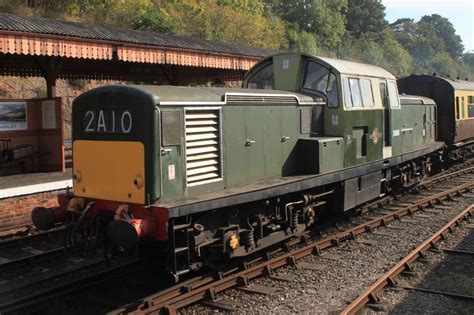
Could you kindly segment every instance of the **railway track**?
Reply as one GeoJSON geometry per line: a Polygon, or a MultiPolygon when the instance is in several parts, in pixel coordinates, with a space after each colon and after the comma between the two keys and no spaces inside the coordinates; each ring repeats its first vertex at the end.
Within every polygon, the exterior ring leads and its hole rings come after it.
{"type": "Polygon", "coordinates": [[[5,271],[20,265],[30,263],[35,259],[42,260],[60,255],[64,249],[63,240],[65,233],[65,227],[60,227],[46,232],[38,232],[24,236],[16,237],[11,237],[0,241],[0,271],[5,271]]]}
{"type": "Polygon", "coordinates": [[[446,248],[442,249],[438,246],[439,242],[446,238],[446,234],[453,232],[455,227],[461,228],[462,221],[466,221],[474,215],[474,205],[471,205],[455,217],[439,230],[432,235],[389,270],[378,279],[368,288],[349,304],[341,313],[343,315],[355,314],[370,303],[372,306],[380,303],[379,293],[383,291],[386,287],[397,287],[410,290],[425,292],[432,294],[453,297],[453,298],[474,301],[474,295],[470,295],[450,292],[445,290],[441,291],[432,289],[408,285],[400,285],[396,278],[404,272],[409,273],[413,271],[412,265],[415,261],[420,260],[427,261],[428,250],[432,249],[446,253],[455,254],[468,255],[473,256],[474,252],[446,248]]]}
{"type": "Polygon", "coordinates": [[[0,241],[0,314],[19,313],[34,305],[40,304],[59,296],[63,296],[94,285],[105,280],[109,277],[122,274],[137,264],[138,260],[134,258],[122,258],[109,262],[105,257],[102,248],[81,251],[69,250],[64,246],[64,238],[67,231],[63,226],[47,232],[38,232],[27,236],[15,237],[0,241]]]}
{"type": "MultiPolygon", "coordinates": [[[[366,205],[365,209],[371,209],[366,215],[350,219],[355,226],[343,229],[343,231],[319,238],[312,238],[308,233],[299,238],[294,239],[271,252],[263,253],[257,256],[253,256],[251,260],[213,275],[207,275],[186,281],[161,292],[146,297],[138,301],[111,312],[110,314],[143,313],[151,313],[162,312],[172,314],[197,302],[203,302],[210,306],[226,310],[235,310],[234,306],[224,303],[220,303],[216,300],[219,294],[234,287],[238,287],[252,291],[252,287],[248,284],[254,279],[264,276],[277,278],[276,271],[282,267],[292,265],[298,268],[298,261],[305,257],[312,255],[324,255],[325,250],[338,246],[346,241],[357,240],[364,234],[369,234],[380,228],[387,226],[393,221],[408,220],[404,218],[419,212],[424,212],[437,205],[441,204],[445,201],[454,201],[464,193],[469,193],[474,187],[473,167],[446,174],[429,180],[415,188],[416,194],[396,197],[386,197],[383,201],[379,201],[366,205]]],[[[258,288],[253,291],[257,293],[265,293],[265,288],[258,288]]],[[[362,238],[359,242],[365,242],[362,238]]]]}
{"type": "Polygon", "coordinates": [[[122,259],[114,261],[111,265],[106,263],[105,259],[96,257],[86,262],[79,264],[74,267],[64,268],[35,278],[28,281],[24,281],[10,286],[6,285],[0,291],[2,298],[0,304],[0,314],[16,314],[26,312],[30,312],[32,308],[50,301],[82,291],[86,290],[106,281],[110,281],[117,278],[123,277],[126,273],[131,272],[138,262],[136,259],[122,259]]]}

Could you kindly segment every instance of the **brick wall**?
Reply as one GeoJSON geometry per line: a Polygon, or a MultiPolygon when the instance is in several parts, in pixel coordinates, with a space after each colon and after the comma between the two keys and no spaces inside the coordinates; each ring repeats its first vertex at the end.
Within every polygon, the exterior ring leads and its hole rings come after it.
{"type": "Polygon", "coordinates": [[[35,207],[41,206],[46,207],[50,207],[57,206],[57,195],[66,191],[64,190],[58,190],[54,191],[46,192],[0,199],[0,230],[24,224],[31,223],[31,210],[35,207]]]}

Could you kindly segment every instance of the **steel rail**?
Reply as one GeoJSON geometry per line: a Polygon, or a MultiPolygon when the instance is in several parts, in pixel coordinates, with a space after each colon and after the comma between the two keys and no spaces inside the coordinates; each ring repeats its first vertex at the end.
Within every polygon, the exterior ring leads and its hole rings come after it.
{"type": "Polygon", "coordinates": [[[201,300],[208,298],[214,298],[216,294],[238,285],[245,285],[249,280],[266,275],[271,275],[274,270],[289,264],[296,264],[298,259],[314,254],[320,254],[322,250],[336,246],[342,241],[352,239],[361,234],[370,232],[375,228],[386,226],[390,221],[398,220],[402,217],[413,213],[441,201],[452,198],[453,195],[458,195],[467,191],[471,191],[474,187],[474,183],[470,182],[458,186],[422,199],[412,204],[394,212],[372,220],[368,222],[321,240],[313,242],[305,246],[298,248],[280,256],[263,262],[247,269],[223,277],[216,281],[209,280],[203,281],[199,284],[193,283],[183,291],[183,285],[179,285],[169,290],[166,290],[147,297],[135,303],[129,304],[119,309],[110,312],[109,314],[146,314],[164,312],[173,314],[179,309],[183,308],[201,300]]]}
{"type": "Polygon", "coordinates": [[[9,247],[14,246],[18,243],[22,243],[31,242],[42,239],[51,237],[57,234],[64,233],[65,231],[65,226],[61,226],[54,229],[47,231],[39,231],[33,234],[22,236],[15,236],[15,234],[3,236],[0,240],[0,249],[9,247]]]}
{"type": "Polygon", "coordinates": [[[425,188],[431,187],[434,185],[439,183],[456,177],[465,175],[470,173],[474,173],[474,167],[470,167],[453,172],[452,172],[442,175],[436,176],[432,178],[422,182],[416,185],[416,187],[425,188]]]}
{"type": "Polygon", "coordinates": [[[36,260],[50,259],[55,258],[59,256],[63,256],[66,252],[66,251],[65,247],[59,247],[54,249],[35,254],[33,254],[23,257],[16,259],[11,260],[4,263],[0,264],[0,271],[17,267],[17,265],[23,264],[30,263],[36,260]]]}
{"type": "Polygon", "coordinates": [[[461,220],[465,220],[474,213],[474,205],[471,205],[455,217],[448,223],[431,236],[388,271],[378,279],[365,291],[361,294],[339,314],[346,315],[354,314],[361,309],[372,300],[377,299],[375,295],[387,286],[395,283],[394,278],[404,271],[412,263],[420,257],[424,256],[424,254],[429,248],[434,246],[438,241],[444,237],[445,232],[452,231],[454,226],[459,225],[461,220]]]}
{"type": "Polygon", "coordinates": [[[474,167],[469,167],[463,169],[445,174],[438,175],[434,177],[408,188],[407,190],[400,194],[388,195],[374,201],[371,201],[365,204],[360,206],[361,212],[366,212],[370,210],[390,205],[393,201],[397,201],[411,192],[415,191],[419,192],[423,189],[427,190],[435,185],[453,178],[460,177],[464,176],[468,174],[474,174],[474,167]]]}
{"type": "MultiPolygon", "coordinates": [[[[75,278],[65,283],[60,283],[41,291],[35,292],[29,295],[25,295],[4,303],[0,305],[0,314],[19,314],[29,310],[29,308],[35,305],[49,301],[85,289],[106,281],[108,276],[116,272],[118,277],[124,276],[122,272],[129,272],[131,267],[137,264],[138,260],[134,259],[128,261],[120,262],[119,264],[101,269],[97,271],[92,271],[92,273],[75,278]]],[[[77,271],[90,268],[95,266],[106,265],[106,259],[101,259],[92,263],[86,264],[75,269],[70,272],[77,271]]]]}

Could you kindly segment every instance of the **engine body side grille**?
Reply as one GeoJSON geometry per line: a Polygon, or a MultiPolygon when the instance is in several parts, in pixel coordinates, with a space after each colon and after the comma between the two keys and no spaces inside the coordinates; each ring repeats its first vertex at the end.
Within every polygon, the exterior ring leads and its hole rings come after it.
{"type": "Polygon", "coordinates": [[[222,179],[221,139],[220,127],[221,123],[221,112],[220,108],[185,108],[185,119],[186,131],[185,135],[186,149],[186,178],[187,186],[194,186],[204,184],[222,179]]]}

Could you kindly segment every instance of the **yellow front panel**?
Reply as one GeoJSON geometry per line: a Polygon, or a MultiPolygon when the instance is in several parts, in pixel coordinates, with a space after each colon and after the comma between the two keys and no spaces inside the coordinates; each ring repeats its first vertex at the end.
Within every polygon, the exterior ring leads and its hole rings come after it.
{"type": "Polygon", "coordinates": [[[131,203],[136,203],[143,204],[145,200],[145,164],[144,146],[141,142],[76,140],[73,144],[73,159],[74,163],[73,174],[75,175],[74,186],[74,194],[78,196],[131,203]]]}

